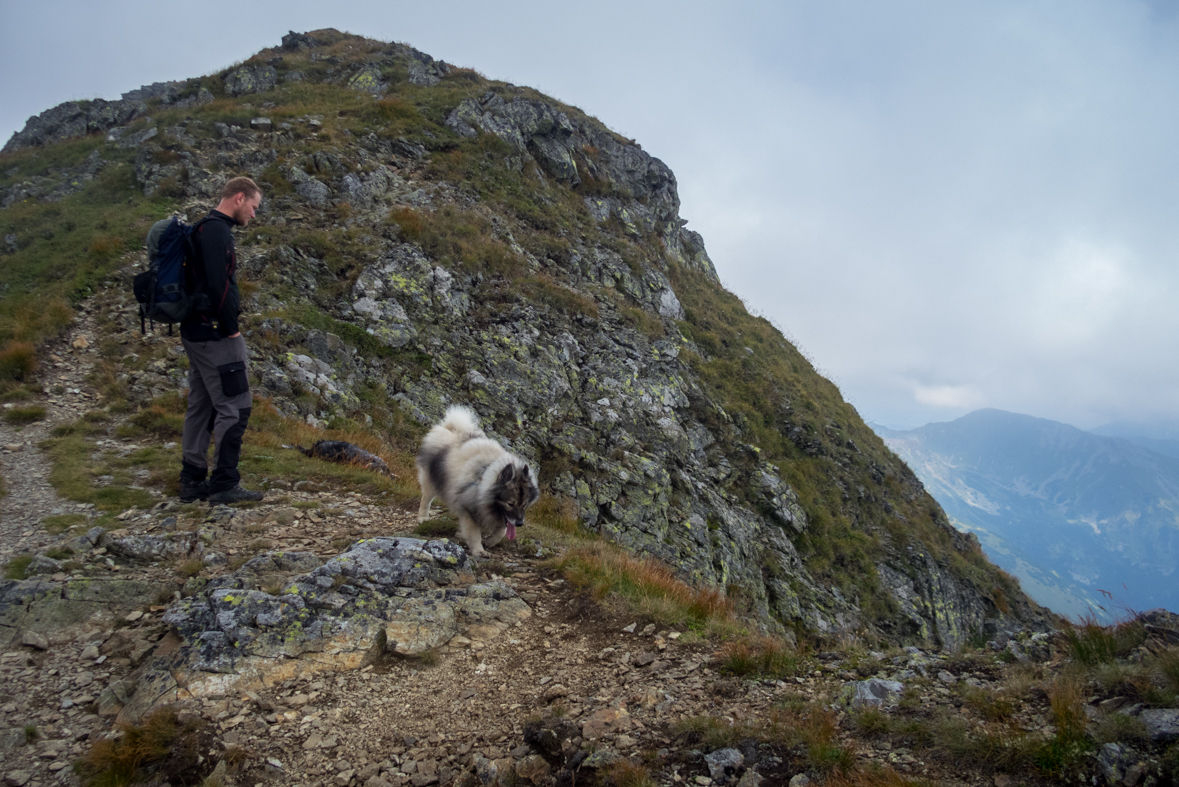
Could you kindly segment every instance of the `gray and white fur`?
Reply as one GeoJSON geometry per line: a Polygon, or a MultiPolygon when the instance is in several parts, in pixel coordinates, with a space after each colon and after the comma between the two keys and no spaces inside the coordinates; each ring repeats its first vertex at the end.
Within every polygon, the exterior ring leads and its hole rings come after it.
{"type": "Polygon", "coordinates": [[[422,494],[418,517],[419,523],[429,519],[430,504],[437,497],[459,521],[459,534],[466,542],[471,555],[477,557],[485,554],[484,547],[494,546],[506,536],[514,540],[516,528],[523,525],[525,510],[539,498],[536,475],[524,459],[509,452],[493,440],[489,439],[479,427],[476,414],[469,407],[454,405],[449,407],[442,421],[433,427],[424,438],[416,462],[422,494]]]}

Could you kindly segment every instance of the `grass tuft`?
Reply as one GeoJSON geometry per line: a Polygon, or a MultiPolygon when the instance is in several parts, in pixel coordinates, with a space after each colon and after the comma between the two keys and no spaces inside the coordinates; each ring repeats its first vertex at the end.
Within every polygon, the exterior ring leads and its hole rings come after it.
{"type": "Polygon", "coordinates": [[[1073,661],[1085,666],[1092,667],[1101,664],[1113,663],[1117,658],[1123,658],[1146,641],[1145,627],[1135,619],[1108,626],[1100,625],[1093,616],[1082,618],[1080,623],[1068,626],[1063,631],[1068,652],[1073,661]]]}
{"type": "Polygon", "coordinates": [[[782,640],[766,637],[739,640],[729,644],[723,649],[718,659],[721,673],[743,677],[750,677],[782,679],[792,677],[798,673],[800,662],[798,654],[782,640]]]}
{"type": "Polygon", "coordinates": [[[21,580],[25,579],[27,569],[33,560],[33,555],[26,554],[16,556],[10,559],[7,563],[4,569],[4,578],[11,580],[21,580]]]}
{"type": "Polygon", "coordinates": [[[2,411],[2,417],[5,422],[11,425],[18,426],[22,426],[42,420],[46,417],[47,410],[44,406],[38,405],[28,405],[30,406],[8,408],[2,411]]]}

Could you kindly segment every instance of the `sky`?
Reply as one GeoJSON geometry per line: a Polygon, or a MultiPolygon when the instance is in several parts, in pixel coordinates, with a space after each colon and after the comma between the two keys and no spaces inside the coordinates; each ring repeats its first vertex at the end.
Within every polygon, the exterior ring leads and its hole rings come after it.
{"type": "Polygon", "coordinates": [[[905,429],[990,406],[1092,428],[1111,421],[1179,423],[1179,0],[965,2],[903,1],[654,2],[603,0],[590,6],[533,2],[261,1],[192,14],[193,7],[128,0],[0,2],[0,142],[22,127],[27,118],[66,100],[115,97],[142,84],[211,74],[279,42],[284,33],[328,27],[410,45],[455,65],[475,68],[487,77],[535,87],[602,120],[668,164],[677,175],[684,219],[702,236],[724,284],[781,329],[869,421],[905,429]]]}

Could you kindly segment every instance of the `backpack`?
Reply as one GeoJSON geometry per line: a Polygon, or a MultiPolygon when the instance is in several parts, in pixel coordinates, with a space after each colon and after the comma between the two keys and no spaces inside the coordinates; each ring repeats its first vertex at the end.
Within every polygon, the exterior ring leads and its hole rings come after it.
{"type": "Polygon", "coordinates": [[[196,255],[193,234],[197,227],[208,219],[204,219],[190,226],[176,217],[155,223],[148,235],[149,268],[135,276],[133,287],[141,318],[141,332],[146,333],[145,321],[168,324],[170,334],[172,324],[182,322],[193,313],[198,294],[189,291],[191,275],[188,269],[196,255]]]}

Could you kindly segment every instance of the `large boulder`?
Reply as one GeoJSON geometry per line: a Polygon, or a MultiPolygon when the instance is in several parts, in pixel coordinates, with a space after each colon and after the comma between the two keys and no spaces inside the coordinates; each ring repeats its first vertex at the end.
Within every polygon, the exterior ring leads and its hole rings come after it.
{"type": "Polygon", "coordinates": [[[357,669],[386,652],[412,658],[442,649],[489,641],[508,627],[530,616],[532,612],[507,584],[497,581],[475,585],[471,561],[463,547],[447,540],[424,541],[411,538],[378,538],[358,541],[340,555],[306,573],[289,577],[276,594],[251,588],[258,573],[283,560],[305,560],[271,555],[259,558],[200,593],[173,605],[163,618],[172,629],[138,679],[138,689],[124,709],[125,718],[135,719],[157,704],[187,697],[213,696],[280,681],[303,673],[357,669]]]}

